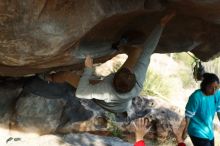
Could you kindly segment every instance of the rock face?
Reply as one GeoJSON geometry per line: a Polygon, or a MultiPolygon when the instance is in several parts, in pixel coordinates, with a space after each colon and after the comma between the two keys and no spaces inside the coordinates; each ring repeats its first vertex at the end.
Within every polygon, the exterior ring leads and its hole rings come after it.
{"type": "Polygon", "coordinates": [[[156,51],[157,52],[172,52],[191,51],[202,60],[206,60],[216,55],[219,51],[220,42],[219,13],[220,2],[215,0],[204,1],[196,0],[122,0],[78,0],[42,0],[36,1],[32,0],[10,1],[0,0],[0,64],[0,76],[21,76],[54,70],[71,65],[74,70],[80,69],[82,67],[81,63],[86,54],[90,54],[97,59],[97,62],[109,59],[108,57],[118,53],[113,49],[111,49],[113,44],[119,40],[122,35],[128,31],[136,30],[144,33],[148,35],[154,26],[158,23],[161,16],[165,14],[165,10],[176,9],[177,13],[176,17],[164,31],[163,35],[156,51]]]}
{"type": "Polygon", "coordinates": [[[16,127],[17,127],[28,132],[28,131],[32,132],[34,131],[38,133],[51,133],[55,132],[56,128],[59,126],[61,117],[63,110],[65,104],[62,98],[60,99],[56,99],[52,100],[41,97],[36,95],[30,94],[25,94],[27,95],[22,95],[19,99],[16,105],[16,127]]]}
{"type": "Polygon", "coordinates": [[[79,99],[74,96],[75,90],[67,84],[53,83],[49,83],[43,80],[34,78],[25,78],[27,79],[11,80],[7,80],[7,84],[5,86],[1,86],[0,90],[2,109],[0,110],[2,115],[0,118],[1,123],[1,127],[3,126],[12,130],[15,129],[21,131],[42,134],[60,133],[65,134],[76,132],[91,132],[96,134],[104,132],[110,135],[114,133],[127,139],[124,133],[131,133],[131,128],[129,122],[140,117],[144,117],[149,119],[152,127],[149,136],[153,138],[157,137],[158,141],[163,142],[172,137],[173,135],[171,124],[179,124],[180,118],[178,108],[170,105],[166,102],[162,100],[145,97],[135,97],[132,102],[131,111],[128,118],[126,114],[115,114],[107,112],[97,105],[91,100],[85,100],[79,99]],[[42,88],[32,88],[39,86],[42,88]]]}
{"type": "Polygon", "coordinates": [[[23,84],[22,80],[11,79],[9,78],[3,78],[5,79],[0,79],[0,118],[0,124],[3,125],[1,124],[8,125],[12,117],[13,110],[16,105],[17,100],[19,97],[23,89],[23,84]]]}

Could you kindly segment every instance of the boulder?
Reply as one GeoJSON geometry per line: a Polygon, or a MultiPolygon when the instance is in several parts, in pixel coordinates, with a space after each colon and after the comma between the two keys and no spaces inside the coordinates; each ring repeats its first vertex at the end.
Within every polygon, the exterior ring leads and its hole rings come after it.
{"type": "Polygon", "coordinates": [[[63,109],[66,103],[64,100],[60,99],[48,99],[32,94],[23,94],[19,99],[17,103],[16,104],[16,113],[15,118],[16,118],[15,122],[16,122],[14,126],[19,129],[28,132],[34,132],[43,134],[46,133],[51,133],[55,132],[56,128],[59,126],[62,113],[63,113],[63,109]]]}
{"type": "Polygon", "coordinates": [[[1,78],[0,81],[0,123],[8,126],[9,122],[12,117],[12,114],[14,110],[17,100],[19,97],[23,89],[23,81],[18,79],[8,78],[1,78]]]}
{"type": "Polygon", "coordinates": [[[80,99],[75,97],[75,89],[66,83],[56,83],[48,82],[37,77],[33,77],[29,78],[22,78],[18,80],[13,79],[1,80],[2,82],[0,89],[1,101],[2,126],[5,125],[5,128],[11,130],[15,129],[21,131],[43,134],[59,133],[66,134],[74,132],[90,132],[96,134],[104,132],[108,135],[113,135],[115,134],[127,140],[126,133],[130,133],[131,129],[130,124],[131,121],[141,117],[149,119],[151,127],[149,137],[153,138],[157,137],[158,141],[164,142],[166,140],[173,137],[172,125],[174,124],[178,125],[181,118],[181,114],[178,108],[167,101],[156,97],[134,97],[132,101],[132,106],[128,114],[122,113],[118,113],[116,114],[108,112],[103,109],[91,100],[80,99]]]}
{"type": "MultiPolygon", "coordinates": [[[[158,24],[161,17],[169,11],[176,10],[177,15],[165,29],[158,46],[155,52],[166,53],[187,51],[191,51],[201,60],[206,61],[218,55],[220,43],[219,12],[220,3],[215,0],[204,1],[198,0],[189,0],[185,1],[179,0],[92,0],[82,0],[78,1],[74,0],[44,0],[36,1],[32,0],[10,1],[0,0],[0,11],[1,9],[0,22],[0,76],[22,76],[51,71],[68,70],[80,70],[83,66],[82,62],[87,53],[94,57],[96,62],[102,62],[109,59],[112,56],[120,52],[114,47],[124,34],[137,31],[141,32],[148,36],[156,24],[158,24]]],[[[139,40],[141,45],[144,40],[139,40]]]]}

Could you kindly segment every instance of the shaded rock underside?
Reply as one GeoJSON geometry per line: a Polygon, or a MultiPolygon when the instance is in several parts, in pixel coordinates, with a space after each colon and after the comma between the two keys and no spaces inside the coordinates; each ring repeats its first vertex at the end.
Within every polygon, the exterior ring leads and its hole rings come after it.
{"type": "Polygon", "coordinates": [[[112,44],[118,41],[125,32],[135,30],[145,33],[147,37],[161,17],[166,14],[166,10],[176,9],[177,15],[164,31],[158,46],[156,52],[165,53],[188,51],[192,52],[199,58],[204,61],[212,58],[218,55],[220,43],[219,39],[220,31],[219,23],[220,13],[220,2],[216,0],[79,0],[40,0],[36,1],[34,0],[10,1],[0,0],[0,76],[21,76],[54,70],[72,69],[77,70],[82,68],[82,62],[85,55],[90,54],[95,57],[97,62],[102,62],[118,52],[112,49],[112,44]]]}

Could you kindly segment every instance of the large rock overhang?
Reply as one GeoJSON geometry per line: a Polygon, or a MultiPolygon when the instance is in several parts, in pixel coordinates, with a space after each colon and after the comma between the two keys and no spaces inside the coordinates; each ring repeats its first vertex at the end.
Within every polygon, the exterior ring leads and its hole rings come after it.
{"type": "Polygon", "coordinates": [[[82,69],[82,63],[86,54],[91,54],[98,63],[107,60],[118,52],[112,49],[112,44],[118,41],[122,35],[128,31],[140,31],[148,35],[159,21],[162,16],[166,14],[167,10],[171,10],[176,9],[177,15],[164,30],[162,37],[155,52],[162,53],[167,53],[189,51],[193,52],[201,61],[206,61],[217,56],[219,52],[220,27],[219,23],[220,13],[220,2],[216,0],[203,1],[197,0],[79,0],[41,0],[37,1],[33,0],[11,1],[0,0],[0,76],[22,76],[54,70],[72,69],[75,70],[82,69]]]}

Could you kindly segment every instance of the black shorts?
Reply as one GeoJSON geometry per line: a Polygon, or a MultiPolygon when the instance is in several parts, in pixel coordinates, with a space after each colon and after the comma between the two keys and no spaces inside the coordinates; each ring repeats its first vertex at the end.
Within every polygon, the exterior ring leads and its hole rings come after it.
{"type": "Polygon", "coordinates": [[[190,136],[192,142],[194,146],[214,146],[214,139],[210,140],[209,139],[199,138],[194,136],[190,136]]]}

